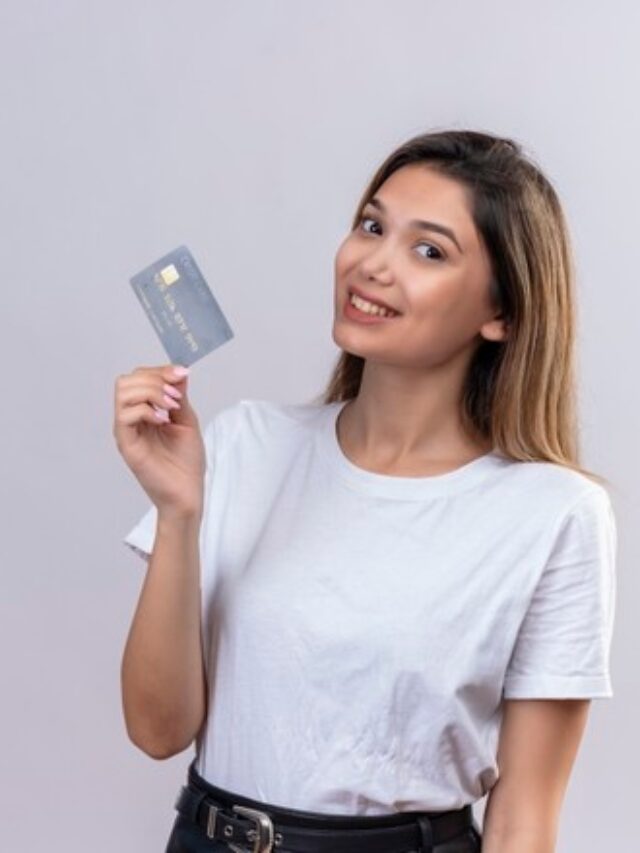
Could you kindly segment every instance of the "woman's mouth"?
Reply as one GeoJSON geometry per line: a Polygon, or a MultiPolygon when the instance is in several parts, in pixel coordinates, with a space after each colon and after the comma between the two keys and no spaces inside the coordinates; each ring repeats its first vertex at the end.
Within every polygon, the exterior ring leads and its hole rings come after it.
{"type": "Polygon", "coordinates": [[[373,323],[393,319],[399,316],[398,312],[388,309],[362,298],[349,291],[344,308],[344,313],[347,318],[366,323],[373,323]]]}

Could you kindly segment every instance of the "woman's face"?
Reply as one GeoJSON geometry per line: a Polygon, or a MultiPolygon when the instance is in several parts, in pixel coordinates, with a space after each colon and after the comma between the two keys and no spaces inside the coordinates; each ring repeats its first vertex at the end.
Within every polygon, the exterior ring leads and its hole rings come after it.
{"type": "Polygon", "coordinates": [[[351,353],[376,361],[416,368],[436,366],[468,350],[472,352],[480,342],[479,336],[501,340],[505,331],[489,301],[490,260],[473,223],[465,188],[459,183],[440,174],[425,164],[410,164],[394,172],[379,189],[363,210],[361,221],[339,246],[335,259],[335,275],[333,339],[339,347],[351,353]],[[371,317],[348,304],[353,290],[365,298],[386,304],[399,313],[391,318],[371,317]],[[432,223],[431,227],[419,226],[414,220],[432,223]]]}

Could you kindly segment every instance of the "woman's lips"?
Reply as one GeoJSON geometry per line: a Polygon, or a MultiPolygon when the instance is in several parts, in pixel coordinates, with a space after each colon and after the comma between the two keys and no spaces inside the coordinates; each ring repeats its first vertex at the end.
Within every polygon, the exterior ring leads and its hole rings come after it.
{"type": "Polygon", "coordinates": [[[378,300],[354,287],[350,287],[348,291],[348,299],[352,295],[356,295],[364,300],[389,310],[393,311],[397,314],[401,313],[391,306],[381,300],[378,300]]]}
{"type": "Polygon", "coordinates": [[[397,314],[394,316],[385,316],[370,314],[361,311],[351,303],[351,292],[349,292],[344,305],[344,316],[348,319],[364,324],[371,324],[387,322],[397,319],[401,315],[397,314]]]}

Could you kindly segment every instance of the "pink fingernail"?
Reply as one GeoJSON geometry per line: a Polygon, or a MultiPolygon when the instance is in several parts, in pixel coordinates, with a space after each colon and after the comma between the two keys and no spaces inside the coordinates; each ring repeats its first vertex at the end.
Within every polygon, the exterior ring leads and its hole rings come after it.
{"type": "Polygon", "coordinates": [[[169,384],[163,384],[163,389],[165,393],[178,399],[181,399],[183,396],[182,392],[177,388],[169,384]]]}
{"type": "Polygon", "coordinates": [[[166,394],[162,396],[167,406],[173,409],[177,409],[181,408],[180,403],[176,400],[166,394]]]}
{"type": "Polygon", "coordinates": [[[175,376],[180,377],[184,377],[188,375],[190,371],[188,367],[183,366],[175,366],[173,371],[175,376]]]}

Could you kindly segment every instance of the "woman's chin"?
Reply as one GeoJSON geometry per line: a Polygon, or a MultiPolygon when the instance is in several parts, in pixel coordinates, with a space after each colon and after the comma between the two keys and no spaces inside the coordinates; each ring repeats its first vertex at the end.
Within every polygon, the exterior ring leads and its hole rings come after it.
{"type": "Polygon", "coordinates": [[[333,322],[332,333],[332,339],[336,346],[350,354],[364,358],[368,357],[371,353],[372,348],[364,343],[358,329],[347,328],[345,323],[338,320],[333,322]]]}

